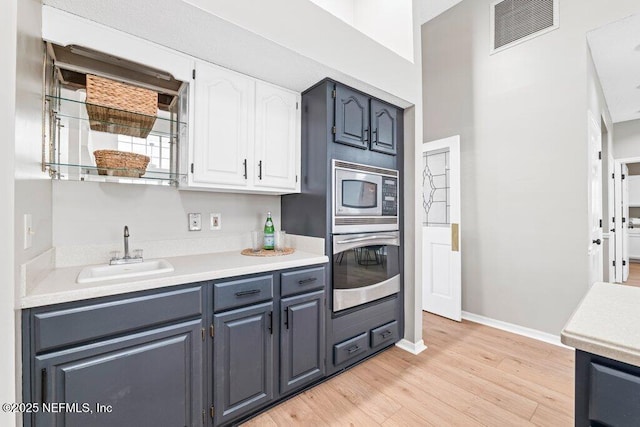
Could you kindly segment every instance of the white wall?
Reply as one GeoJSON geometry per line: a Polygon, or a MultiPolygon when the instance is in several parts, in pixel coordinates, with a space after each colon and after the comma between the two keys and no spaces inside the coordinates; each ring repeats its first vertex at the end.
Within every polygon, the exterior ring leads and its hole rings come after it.
{"type": "Polygon", "coordinates": [[[268,2],[257,0],[249,0],[241,2],[211,2],[204,0],[189,0],[190,3],[226,20],[258,34],[272,41],[328,66],[339,70],[360,80],[413,103],[419,95],[415,90],[415,83],[411,77],[413,72],[413,64],[387,49],[381,49],[379,44],[329,13],[321,14],[313,3],[306,1],[275,0],[268,2]]]}
{"type": "MultiPolygon", "coordinates": [[[[405,110],[404,117],[405,122],[404,143],[404,215],[405,235],[404,248],[405,252],[404,273],[405,311],[404,309],[405,331],[404,339],[413,345],[416,352],[424,350],[422,319],[422,270],[421,266],[422,252],[422,228],[418,221],[421,205],[417,200],[421,200],[421,172],[420,168],[421,160],[421,144],[423,140],[423,106],[422,97],[418,97],[413,107],[405,110]]],[[[421,94],[423,90],[422,75],[421,22],[417,12],[418,4],[413,1],[413,44],[415,65],[412,77],[417,93],[421,94]]]]}
{"type": "MultiPolygon", "coordinates": [[[[14,226],[13,222],[14,212],[14,155],[12,147],[15,140],[15,96],[16,60],[17,0],[5,0],[0,15],[0,50],[4,56],[4,63],[0,70],[0,131],[5,149],[0,158],[0,193],[2,200],[0,204],[0,346],[3,350],[0,360],[0,402],[16,402],[17,375],[15,359],[18,351],[15,338],[14,305],[15,301],[14,282],[14,226]]],[[[8,426],[14,425],[16,417],[12,413],[0,412],[0,424],[8,426]]]]}
{"type": "Polygon", "coordinates": [[[309,0],[349,24],[353,25],[355,21],[355,0],[309,0]]]}
{"type": "Polygon", "coordinates": [[[614,157],[617,159],[640,157],[640,120],[632,120],[614,124],[614,140],[613,147],[614,157]]]}
{"type": "Polygon", "coordinates": [[[586,31],[638,11],[637,1],[627,0],[611,3],[568,0],[561,2],[559,29],[494,55],[489,55],[489,0],[465,0],[423,26],[424,138],[429,141],[461,133],[463,248],[463,310],[554,334],[558,333],[588,288],[587,177],[586,117],[590,101],[588,96],[586,31]]]}
{"type": "Polygon", "coordinates": [[[123,243],[123,225],[128,225],[132,239],[138,242],[147,241],[216,237],[231,234],[245,233],[263,228],[267,212],[271,211],[277,229],[280,223],[280,196],[232,194],[191,191],[180,191],[175,188],[144,185],[63,181],[53,181],[53,244],[57,247],[123,243]],[[202,213],[203,231],[189,232],[187,213],[202,213]],[[222,230],[210,231],[208,225],[209,213],[220,213],[222,217],[222,230]]]}
{"type": "Polygon", "coordinates": [[[18,2],[17,62],[15,138],[15,258],[16,267],[38,255],[51,247],[52,240],[51,197],[51,181],[48,174],[43,172],[41,164],[42,142],[42,82],[43,46],[41,38],[41,3],[37,0],[25,0],[18,2]],[[35,233],[33,237],[33,246],[29,249],[23,249],[23,216],[26,212],[31,214],[35,233]]]}
{"type": "Polygon", "coordinates": [[[414,62],[412,11],[413,0],[355,0],[354,27],[410,62],[414,62]]]}
{"type": "Polygon", "coordinates": [[[413,1],[409,0],[396,0],[392,1],[384,0],[309,0],[353,27],[410,62],[414,62],[412,9],[413,1]]]}

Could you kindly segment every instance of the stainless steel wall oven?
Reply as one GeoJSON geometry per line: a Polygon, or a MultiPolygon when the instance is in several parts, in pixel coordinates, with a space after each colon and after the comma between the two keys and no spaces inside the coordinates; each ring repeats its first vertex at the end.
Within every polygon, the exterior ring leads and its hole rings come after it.
{"type": "Polygon", "coordinates": [[[400,271],[399,260],[400,240],[398,231],[332,235],[333,305],[333,311],[336,312],[370,302],[396,293],[400,291],[400,271]]]}

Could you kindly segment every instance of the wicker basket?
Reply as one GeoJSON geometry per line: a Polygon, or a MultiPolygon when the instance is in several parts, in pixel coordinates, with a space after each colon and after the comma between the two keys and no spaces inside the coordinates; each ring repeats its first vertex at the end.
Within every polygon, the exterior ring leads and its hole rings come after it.
{"type": "Polygon", "coordinates": [[[114,150],[95,150],[94,154],[99,175],[104,175],[126,177],[140,177],[146,173],[146,168],[150,160],[148,156],[139,154],[114,150]]]}
{"type": "Polygon", "coordinates": [[[86,74],[86,106],[92,130],[126,135],[143,138],[147,137],[156,120],[158,96],[154,91],[133,86],[93,75],[86,74]]]}

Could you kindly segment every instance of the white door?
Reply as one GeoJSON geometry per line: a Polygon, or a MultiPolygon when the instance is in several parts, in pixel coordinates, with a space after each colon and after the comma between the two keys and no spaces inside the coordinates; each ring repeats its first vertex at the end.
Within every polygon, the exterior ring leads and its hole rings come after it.
{"type": "Polygon", "coordinates": [[[615,243],[616,247],[615,254],[615,282],[622,283],[628,279],[629,269],[629,238],[627,224],[629,220],[629,202],[628,173],[628,168],[626,164],[617,163],[614,171],[615,179],[615,231],[616,239],[615,243]]]}
{"type": "Polygon", "coordinates": [[[607,159],[608,165],[607,170],[614,175],[613,178],[607,177],[608,193],[607,191],[608,215],[609,217],[603,220],[603,224],[607,224],[606,228],[602,231],[609,233],[608,247],[609,251],[607,270],[608,268],[608,281],[612,282],[616,282],[615,264],[614,264],[616,253],[616,241],[615,218],[616,214],[615,207],[615,164],[612,156],[609,154],[607,159]]]}
{"type": "Polygon", "coordinates": [[[260,187],[267,187],[286,190],[296,190],[298,183],[299,152],[300,142],[300,112],[299,107],[300,95],[296,93],[262,82],[256,82],[256,127],[255,131],[254,184],[260,187]]]}
{"type": "Polygon", "coordinates": [[[452,137],[423,144],[422,181],[423,229],[423,310],[431,312],[457,321],[461,321],[461,256],[460,247],[461,239],[460,216],[460,140],[459,136],[452,137]]]}
{"type": "Polygon", "coordinates": [[[622,164],[622,215],[622,240],[623,244],[622,253],[623,260],[622,265],[622,281],[625,282],[628,280],[629,272],[629,248],[630,244],[629,237],[629,230],[628,225],[630,220],[629,215],[629,202],[630,198],[629,185],[629,173],[627,164],[622,164]]]}
{"type": "Polygon", "coordinates": [[[603,263],[602,242],[603,238],[602,227],[602,163],[601,159],[602,137],[600,125],[593,113],[589,112],[588,117],[589,170],[590,192],[589,226],[590,240],[588,248],[590,285],[603,280],[603,263]]]}
{"type": "Polygon", "coordinates": [[[195,86],[195,110],[194,149],[192,161],[193,182],[203,184],[220,184],[235,187],[245,187],[251,178],[251,161],[248,148],[253,144],[254,110],[255,83],[253,79],[211,64],[197,62],[195,86]]]}

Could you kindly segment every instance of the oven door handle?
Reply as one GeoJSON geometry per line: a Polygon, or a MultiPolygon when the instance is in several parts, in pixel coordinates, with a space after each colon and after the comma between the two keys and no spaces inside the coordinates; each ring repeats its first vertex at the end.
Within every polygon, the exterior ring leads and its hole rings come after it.
{"type": "Polygon", "coordinates": [[[397,239],[398,237],[399,236],[389,235],[373,235],[375,236],[370,236],[355,238],[347,239],[340,241],[335,242],[338,244],[346,244],[358,242],[368,241],[372,240],[389,239],[397,239]]]}

